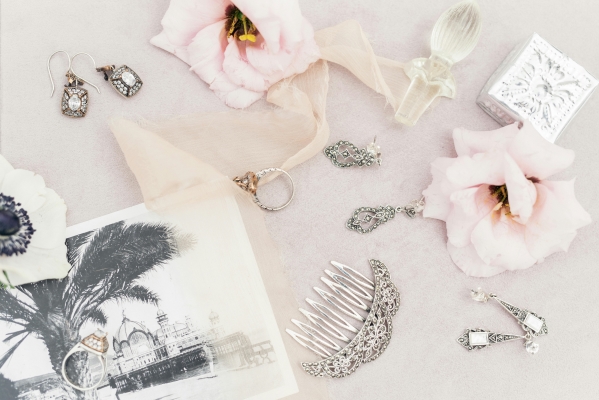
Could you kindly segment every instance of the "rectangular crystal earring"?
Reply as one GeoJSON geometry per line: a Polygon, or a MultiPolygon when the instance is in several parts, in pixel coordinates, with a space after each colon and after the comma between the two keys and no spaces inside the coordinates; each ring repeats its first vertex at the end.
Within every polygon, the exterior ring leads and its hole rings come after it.
{"type": "Polygon", "coordinates": [[[108,81],[115,90],[124,97],[131,97],[137,94],[143,84],[142,81],[135,71],[126,65],[123,65],[118,68],[113,65],[108,65],[103,67],[97,68],[97,72],[104,72],[104,79],[108,81]]]}
{"type": "Polygon", "coordinates": [[[64,53],[68,59],[68,67],[66,75],[68,82],[65,86],[61,100],[61,108],[62,114],[74,118],[80,118],[86,115],[88,107],[88,90],[79,87],[85,83],[95,88],[100,93],[99,88],[92,83],[85,80],[75,73],[72,67],[72,61],[78,56],[83,54],[89,56],[95,66],[95,61],[92,56],[87,53],[77,53],[72,59],[69,54],[63,50],[59,50],[54,53],[48,58],[47,65],[48,74],[50,79],[52,88],[50,97],[52,97],[55,91],[55,87],[50,68],[50,62],[53,56],[59,53],[64,53]]]}
{"type": "Polygon", "coordinates": [[[86,115],[88,102],[88,91],[80,87],[79,85],[84,83],[77,80],[75,76],[69,71],[67,75],[69,82],[65,87],[63,92],[61,108],[62,108],[62,114],[70,117],[77,118],[83,117],[86,115]]]}

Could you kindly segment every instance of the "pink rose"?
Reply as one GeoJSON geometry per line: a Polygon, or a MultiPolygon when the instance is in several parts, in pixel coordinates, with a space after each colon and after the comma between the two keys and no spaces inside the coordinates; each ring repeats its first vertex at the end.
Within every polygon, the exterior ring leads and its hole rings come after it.
{"type": "Polygon", "coordinates": [[[191,66],[192,70],[230,107],[245,108],[262,97],[271,85],[282,79],[305,71],[309,65],[320,58],[320,52],[314,40],[314,31],[309,22],[302,16],[297,0],[171,0],[170,6],[162,20],[163,32],[151,39],[151,43],[175,55],[191,66]]]}
{"type": "Polygon", "coordinates": [[[574,159],[574,152],[550,143],[543,139],[530,124],[526,123],[519,130],[517,123],[489,132],[475,132],[455,128],[453,136],[458,158],[437,158],[431,166],[434,181],[423,193],[426,198],[424,216],[446,221],[448,241],[447,248],[455,264],[469,276],[488,277],[509,270],[524,269],[543,261],[545,257],[559,251],[567,251],[578,229],[590,223],[591,217],[581,206],[574,195],[574,179],[567,181],[546,181],[548,177],[569,167],[574,159]]]}

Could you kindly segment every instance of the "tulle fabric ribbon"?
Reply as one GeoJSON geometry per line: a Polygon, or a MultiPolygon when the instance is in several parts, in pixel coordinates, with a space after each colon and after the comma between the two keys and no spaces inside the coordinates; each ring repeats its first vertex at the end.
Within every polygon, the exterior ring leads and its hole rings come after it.
{"type": "MultiPolygon", "coordinates": [[[[121,118],[112,119],[110,125],[131,169],[136,176],[148,208],[160,213],[182,206],[200,206],[204,199],[233,197],[237,203],[289,356],[300,391],[295,399],[328,399],[325,381],[313,379],[300,369],[300,361],[310,359],[311,354],[298,346],[283,332],[285,325],[298,306],[285,276],[278,253],[265,227],[263,213],[252,201],[230,178],[246,171],[254,171],[273,166],[288,170],[319,153],[328,141],[329,133],[325,112],[329,77],[327,61],[333,62],[343,66],[376,92],[382,94],[396,110],[410,83],[401,63],[376,56],[357,22],[349,21],[315,33],[322,53],[322,60],[315,63],[304,73],[285,79],[270,88],[266,100],[279,108],[258,112],[234,111],[219,113],[199,113],[161,121],[131,121],[121,118]]],[[[223,223],[231,218],[223,215],[221,219],[223,223]]],[[[218,224],[211,224],[210,229],[218,229],[218,224]]]]}
{"type": "Polygon", "coordinates": [[[321,51],[322,59],[315,63],[305,72],[280,81],[268,90],[267,101],[277,106],[274,110],[254,112],[242,111],[192,114],[158,122],[140,121],[141,126],[156,133],[173,145],[184,148],[191,154],[229,176],[235,176],[248,170],[257,171],[266,167],[274,166],[288,170],[319,153],[328,141],[329,133],[325,112],[329,80],[328,62],[333,62],[346,68],[371,89],[384,96],[396,111],[411,81],[405,74],[402,63],[375,55],[358,22],[350,20],[333,27],[317,31],[315,37],[321,51]]]}

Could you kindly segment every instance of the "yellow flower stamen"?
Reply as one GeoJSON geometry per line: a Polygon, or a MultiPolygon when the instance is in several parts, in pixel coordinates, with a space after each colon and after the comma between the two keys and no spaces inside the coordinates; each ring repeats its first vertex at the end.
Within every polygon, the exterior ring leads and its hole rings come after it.
{"type": "Polygon", "coordinates": [[[257,39],[256,35],[258,32],[255,26],[239,9],[234,6],[230,6],[227,10],[226,15],[227,18],[226,27],[228,37],[233,37],[241,41],[248,41],[255,43],[257,39]]]}

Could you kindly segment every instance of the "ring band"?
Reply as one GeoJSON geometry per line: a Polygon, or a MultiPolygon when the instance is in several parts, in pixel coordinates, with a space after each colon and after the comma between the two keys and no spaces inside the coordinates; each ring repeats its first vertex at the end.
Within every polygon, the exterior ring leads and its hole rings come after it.
{"type": "Polygon", "coordinates": [[[68,352],[63,360],[62,367],[62,374],[67,384],[76,389],[82,391],[89,391],[97,388],[102,382],[106,376],[107,370],[106,353],[109,347],[106,333],[102,332],[101,330],[97,330],[95,333],[88,336],[78,343],[68,352]],[[98,381],[89,387],[81,387],[72,382],[68,377],[66,369],[67,360],[74,354],[80,352],[84,352],[98,357],[102,366],[102,375],[98,381]]]}
{"type": "Polygon", "coordinates": [[[252,194],[255,203],[262,208],[269,211],[278,211],[288,206],[294,198],[295,190],[294,183],[290,175],[285,171],[279,168],[272,167],[270,168],[264,169],[256,173],[252,172],[247,172],[244,176],[236,177],[233,180],[240,188],[249,193],[252,194]],[[258,184],[259,182],[264,176],[275,172],[280,172],[287,176],[291,184],[291,188],[292,190],[290,198],[283,205],[276,207],[265,206],[259,199],[257,194],[258,184]]]}

